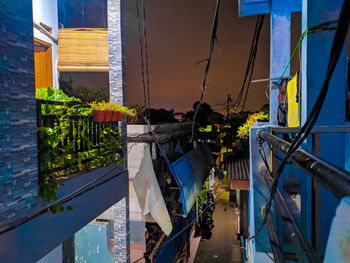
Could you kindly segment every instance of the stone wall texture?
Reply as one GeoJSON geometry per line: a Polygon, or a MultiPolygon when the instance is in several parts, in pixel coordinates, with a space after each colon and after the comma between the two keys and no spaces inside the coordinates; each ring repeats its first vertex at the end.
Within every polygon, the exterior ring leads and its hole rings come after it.
{"type": "Polygon", "coordinates": [[[37,205],[38,185],[36,115],[35,92],[33,36],[32,1],[12,0],[0,0],[0,93],[0,222],[7,220],[34,209],[37,205]]]}
{"type": "MultiPolygon", "coordinates": [[[[126,104],[126,67],[125,49],[124,47],[125,43],[123,23],[124,17],[125,4],[124,0],[108,0],[108,31],[109,53],[109,78],[110,100],[118,103],[124,105],[126,104]]],[[[115,205],[114,225],[115,261],[118,262],[130,262],[130,238],[129,231],[130,227],[129,216],[129,198],[128,195],[115,205]]],[[[123,135],[125,144],[124,151],[124,159],[127,160],[127,145],[126,118],[125,116],[119,127],[123,135]]],[[[124,168],[127,169],[127,164],[125,160],[124,162],[124,168]]]]}

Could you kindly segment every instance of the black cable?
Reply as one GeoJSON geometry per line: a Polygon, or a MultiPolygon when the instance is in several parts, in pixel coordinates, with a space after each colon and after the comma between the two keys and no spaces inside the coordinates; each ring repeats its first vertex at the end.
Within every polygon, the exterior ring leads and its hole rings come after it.
{"type": "Polygon", "coordinates": [[[263,246],[262,246],[258,240],[255,240],[258,245],[259,245],[262,250],[265,255],[266,253],[266,257],[267,255],[271,261],[274,262],[275,262],[274,258],[265,251],[263,246]]]}
{"type": "Polygon", "coordinates": [[[146,14],[145,9],[144,0],[142,0],[143,17],[144,35],[145,53],[145,61],[146,69],[147,83],[147,87],[148,105],[148,119],[149,123],[151,121],[150,118],[151,117],[150,112],[150,86],[149,75],[148,56],[148,47],[147,40],[146,21],[146,14]]]}
{"type": "Polygon", "coordinates": [[[145,80],[144,65],[143,47],[141,30],[140,19],[139,8],[138,4],[138,0],[135,0],[136,5],[137,17],[138,26],[139,40],[139,44],[141,60],[141,65],[142,79],[142,83],[144,94],[144,105],[146,112],[145,111],[145,116],[147,116],[147,100],[145,80]]]}
{"type": "MultiPolygon", "coordinates": [[[[177,237],[184,231],[191,226],[198,220],[196,219],[194,219],[173,236],[170,240],[166,239],[164,242],[157,250],[158,251],[163,247],[169,243],[177,237]]],[[[200,212],[198,216],[200,216],[208,209],[212,206],[215,205],[215,202],[212,202],[211,204],[206,207],[203,211],[200,212]]],[[[144,256],[143,256],[132,263],[135,263],[139,261],[144,258],[146,257],[144,256]]],[[[215,199],[215,201],[219,199],[223,194],[223,193],[215,199]]]]}
{"type": "Polygon", "coordinates": [[[261,30],[264,22],[264,15],[259,16],[261,17],[259,24],[258,31],[257,30],[256,44],[254,48],[254,55],[252,59],[250,74],[249,80],[248,81],[245,95],[242,107],[242,112],[245,106],[249,90],[252,77],[252,75],[254,71],[255,61],[258,48],[258,44],[261,30]]]}
{"type": "Polygon", "coordinates": [[[264,21],[264,15],[259,15],[256,22],[255,27],[254,34],[252,40],[249,57],[248,60],[245,74],[240,92],[235,101],[234,106],[235,108],[240,107],[241,107],[241,111],[243,111],[245,107],[245,105],[249,91],[250,83],[254,69],[256,55],[261,31],[264,21]],[[243,98],[243,101],[242,105],[241,106],[242,99],[243,98]],[[249,75],[249,80],[247,83],[248,77],[249,75]],[[243,93],[244,95],[244,99],[243,97],[243,93]]]}
{"type": "Polygon", "coordinates": [[[258,16],[255,26],[254,34],[252,40],[251,46],[250,48],[250,52],[248,60],[245,74],[241,89],[239,94],[234,104],[235,107],[237,105],[240,104],[240,103],[243,93],[245,85],[249,72],[251,62],[253,54],[253,51],[256,40],[256,36],[259,22],[260,18],[260,16],[258,16]]]}
{"type": "Polygon", "coordinates": [[[115,166],[110,169],[102,175],[85,185],[73,192],[60,199],[45,206],[37,209],[31,212],[26,214],[4,223],[0,224],[0,235],[1,235],[24,224],[29,221],[45,213],[49,212],[49,209],[55,205],[61,205],[66,203],[97,187],[104,184],[113,179],[119,176],[120,174],[126,171],[122,171],[111,177],[95,185],[94,184],[109,174],[120,166],[115,166]]]}
{"type": "MultiPolygon", "coordinates": [[[[284,159],[278,156],[278,155],[274,153],[272,146],[268,143],[267,143],[270,149],[273,156],[278,160],[282,161],[284,159]]],[[[293,164],[292,161],[287,161],[286,164],[293,164]]]]}
{"type": "Polygon", "coordinates": [[[191,141],[195,140],[194,139],[195,129],[196,117],[203,100],[204,94],[206,87],[207,76],[209,71],[211,62],[212,54],[215,45],[215,41],[217,37],[216,33],[217,33],[219,14],[220,0],[217,0],[216,8],[214,18],[210,42],[209,54],[207,60],[206,69],[205,67],[204,77],[203,81],[201,94],[199,102],[195,110],[193,118],[192,129],[191,141]]]}
{"type": "Polygon", "coordinates": [[[266,213],[264,217],[261,225],[258,230],[252,238],[256,237],[261,231],[263,227],[267,221],[267,217],[270,212],[272,201],[277,190],[278,180],[284,168],[287,161],[290,157],[299,147],[308,136],[310,133],[319,115],[321,110],[327,94],[330,81],[337,63],[345,41],[346,36],[348,31],[350,19],[350,0],[344,0],[341,10],[335,34],[333,41],[325,79],[320,92],[311,112],[302,128],[297,135],[295,139],[292,143],[287,153],[281,162],[278,168],[272,185],[270,194],[270,198],[266,206],[266,213]]]}

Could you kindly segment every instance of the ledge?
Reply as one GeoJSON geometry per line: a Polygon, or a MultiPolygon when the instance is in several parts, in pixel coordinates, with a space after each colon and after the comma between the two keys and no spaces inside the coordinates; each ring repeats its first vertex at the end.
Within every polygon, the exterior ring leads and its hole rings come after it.
{"type": "Polygon", "coordinates": [[[71,211],[65,211],[61,213],[55,214],[48,212],[41,215],[10,231],[0,235],[0,262],[35,262],[44,256],[95,218],[128,194],[128,173],[121,168],[113,164],[111,166],[100,168],[66,181],[64,187],[59,188],[58,197],[61,198],[79,189],[105,173],[113,167],[117,167],[102,179],[92,184],[93,188],[66,203],[64,206],[72,205],[75,208],[71,211]],[[107,182],[102,184],[103,180],[107,182]]]}

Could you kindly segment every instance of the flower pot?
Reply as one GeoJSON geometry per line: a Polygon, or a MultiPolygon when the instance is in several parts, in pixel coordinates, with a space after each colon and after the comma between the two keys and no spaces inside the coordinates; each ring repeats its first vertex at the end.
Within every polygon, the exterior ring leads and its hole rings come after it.
{"type": "Polygon", "coordinates": [[[105,113],[105,117],[104,121],[106,122],[110,122],[112,119],[112,111],[106,110],[105,113]]]}
{"type": "Polygon", "coordinates": [[[118,111],[117,112],[117,121],[122,121],[123,119],[123,117],[124,115],[118,111]]]}
{"type": "Polygon", "coordinates": [[[118,121],[118,117],[119,115],[117,111],[112,111],[112,120],[110,121],[114,122],[118,121]]]}
{"type": "Polygon", "coordinates": [[[96,122],[103,122],[105,118],[105,111],[99,110],[93,110],[92,113],[93,121],[96,122]]]}

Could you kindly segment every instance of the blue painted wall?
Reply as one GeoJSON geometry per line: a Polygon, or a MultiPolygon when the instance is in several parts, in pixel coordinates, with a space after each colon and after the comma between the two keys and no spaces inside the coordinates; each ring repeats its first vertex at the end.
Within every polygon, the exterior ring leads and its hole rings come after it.
{"type": "MultiPolygon", "coordinates": [[[[275,0],[239,0],[240,15],[247,15],[271,13],[271,31],[270,74],[271,78],[280,77],[282,71],[287,64],[290,54],[290,13],[302,11],[302,31],[309,27],[337,19],[343,1],[339,0],[332,1],[306,0],[301,1],[275,0]]],[[[304,123],[312,108],[323,83],[335,30],[308,34],[302,45],[302,103],[301,118],[304,123]]],[[[344,48],[331,81],[328,95],[316,125],[344,125],[345,115],[345,99],[344,95],[346,71],[345,47],[344,48]]],[[[257,169],[262,160],[257,154],[257,147],[258,143],[255,135],[256,129],[252,127],[251,142],[251,164],[250,211],[250,231],[254,234],[261,221],[261,209],[266,203],[266,188],[261,184],[257,169]]],[[[297,168],[288,165],[283,173],[279,182],[279,189],[283,193],[283,181],[292,177],[300,181],[301,211],[297,218],[306,237],[311,241],[311,178],[297,168]]],[[[321,134],[321,158],[326,160],[338,166],[350,169],[350,151],[347,146],[350,145],[350,135],[336,134],[321,134]]],[[[322,188],[321,197],[322,252],[324,252],[329,232],[331,221],[334,216],[336,207],[339,203],[332,195],[322,188]]],[[[270,91],[270,125],[276,125],[277,98],[278,90],[272,87],[270,91]]],[[[279,237],[283,244],[283,250],[293,252],[291,246],[283,241],[283,226],[279,223],[279,237]]],[[[253,241],[249,241],[252,248],[250,254],[254,257],[254,247],[257,252],[264,250],[258,247],[263,247],[268,251],[268,245],[260,245],[253,241]]],[[[311,137],[301,146],[311,153],[311,137]]],[[[256,239],[260,243],[264,242],[268,234],[263,232],[256,239]]],[[[290,72],[288,68],[286,75],[290,72]]]]}
{"type": "MultiPolygon", "coordinates": [[[[255,235],[261,225],[262,221],[262,210],[264,206],[265,206],[269,199],[270,192],[261,174],[260,168],[265,165],[259,153],[259,148],[258,131],[263,130],[269,131],[269,127],[257,124],[250,128],[250,172],[249,217],[249,238],[255,235]]],[[[247,242],[249,242],[252,249],[248,249],[249,259],[254,260],[251,262],[257,262],[256,253],[263,252],[271,252],[271,248],[268,236],[266,227],[264,227],[260,233],[255,239],[251,239],[247,242]]],[[[269,163],[270,152],[268,148],[269,147],[265,147],[266,156],[269,163]]],[[[272,206],[271,212],[274,214],[274,210],[272,206]]],[[[269,262],[267,261],[260,261],[263,262],[269,262]]]]}
{"type": "Polygon", "coordinates": [[[1,28],[0,49],[0,168],[0,222],[33,210],[37,205],[38,188],[37,163],[36,111],[34,73],[34,65],[32,1],[11,0],[13,1],[0,0],[0,19],[1,28]]]}
{"type": "MultiPolygon", "coordinates": [[[[69,238],[79,230],[120,200],[127,195],[128,183],[128,173],[124,172],[115,178],[111,179],[111,177],[121,172],[123,168],[119,167],[107,175],[104,179],[110,179],[107,183],[98,186],[94,183],[97,187],[85,193],[70,201],[66,205],[74,206],[73,211],[64,211],[63,213],[53,214],[49,212],[31,220],[15,229],[0,235],[0,261],[6,263],[30,263],[35,262],[44,256],[64,241],[69,238]]],[[[58,197],[60,198],[77,190],[106,172],[109,167],[103,167],[85,174],[85,175],[74,178],[66,182],[64,187],[59,188],[58,197]]]]}
{"type": "MultiPolygon", "coordinates": [[[[312,108],[318,95],[324,80],[335,30],[329,30],[310,34],[304,39],[302,47],[302,112],[302,123],[304,123],[312,108]]],[[[344,96],[346,84],[346,56],[344,48],[338,62],[329,86],[329,91],[316,125],[344,125],[345,117],[345,96],[344,96]]],[[[338,19],[339,14],[343,1],[341,0],[327,1],[309,0],[303,2],[302,13],[302,32],[307,27],[315,26],[321,23],[338,19]]],[[[345,138],[343,134],[325,134],[321,136],[321,157],[329,162],[341,167],[345,167],[345,138]]],[[[321,200],[322,252],[324,253],[331,223],[335,214],[335,210],[339,202],[336,198],[332,196],[329,192],[322,188],[321,191],[321,200]]],[[[311,152],[311,137],[302,147],[311,152]]]]}

